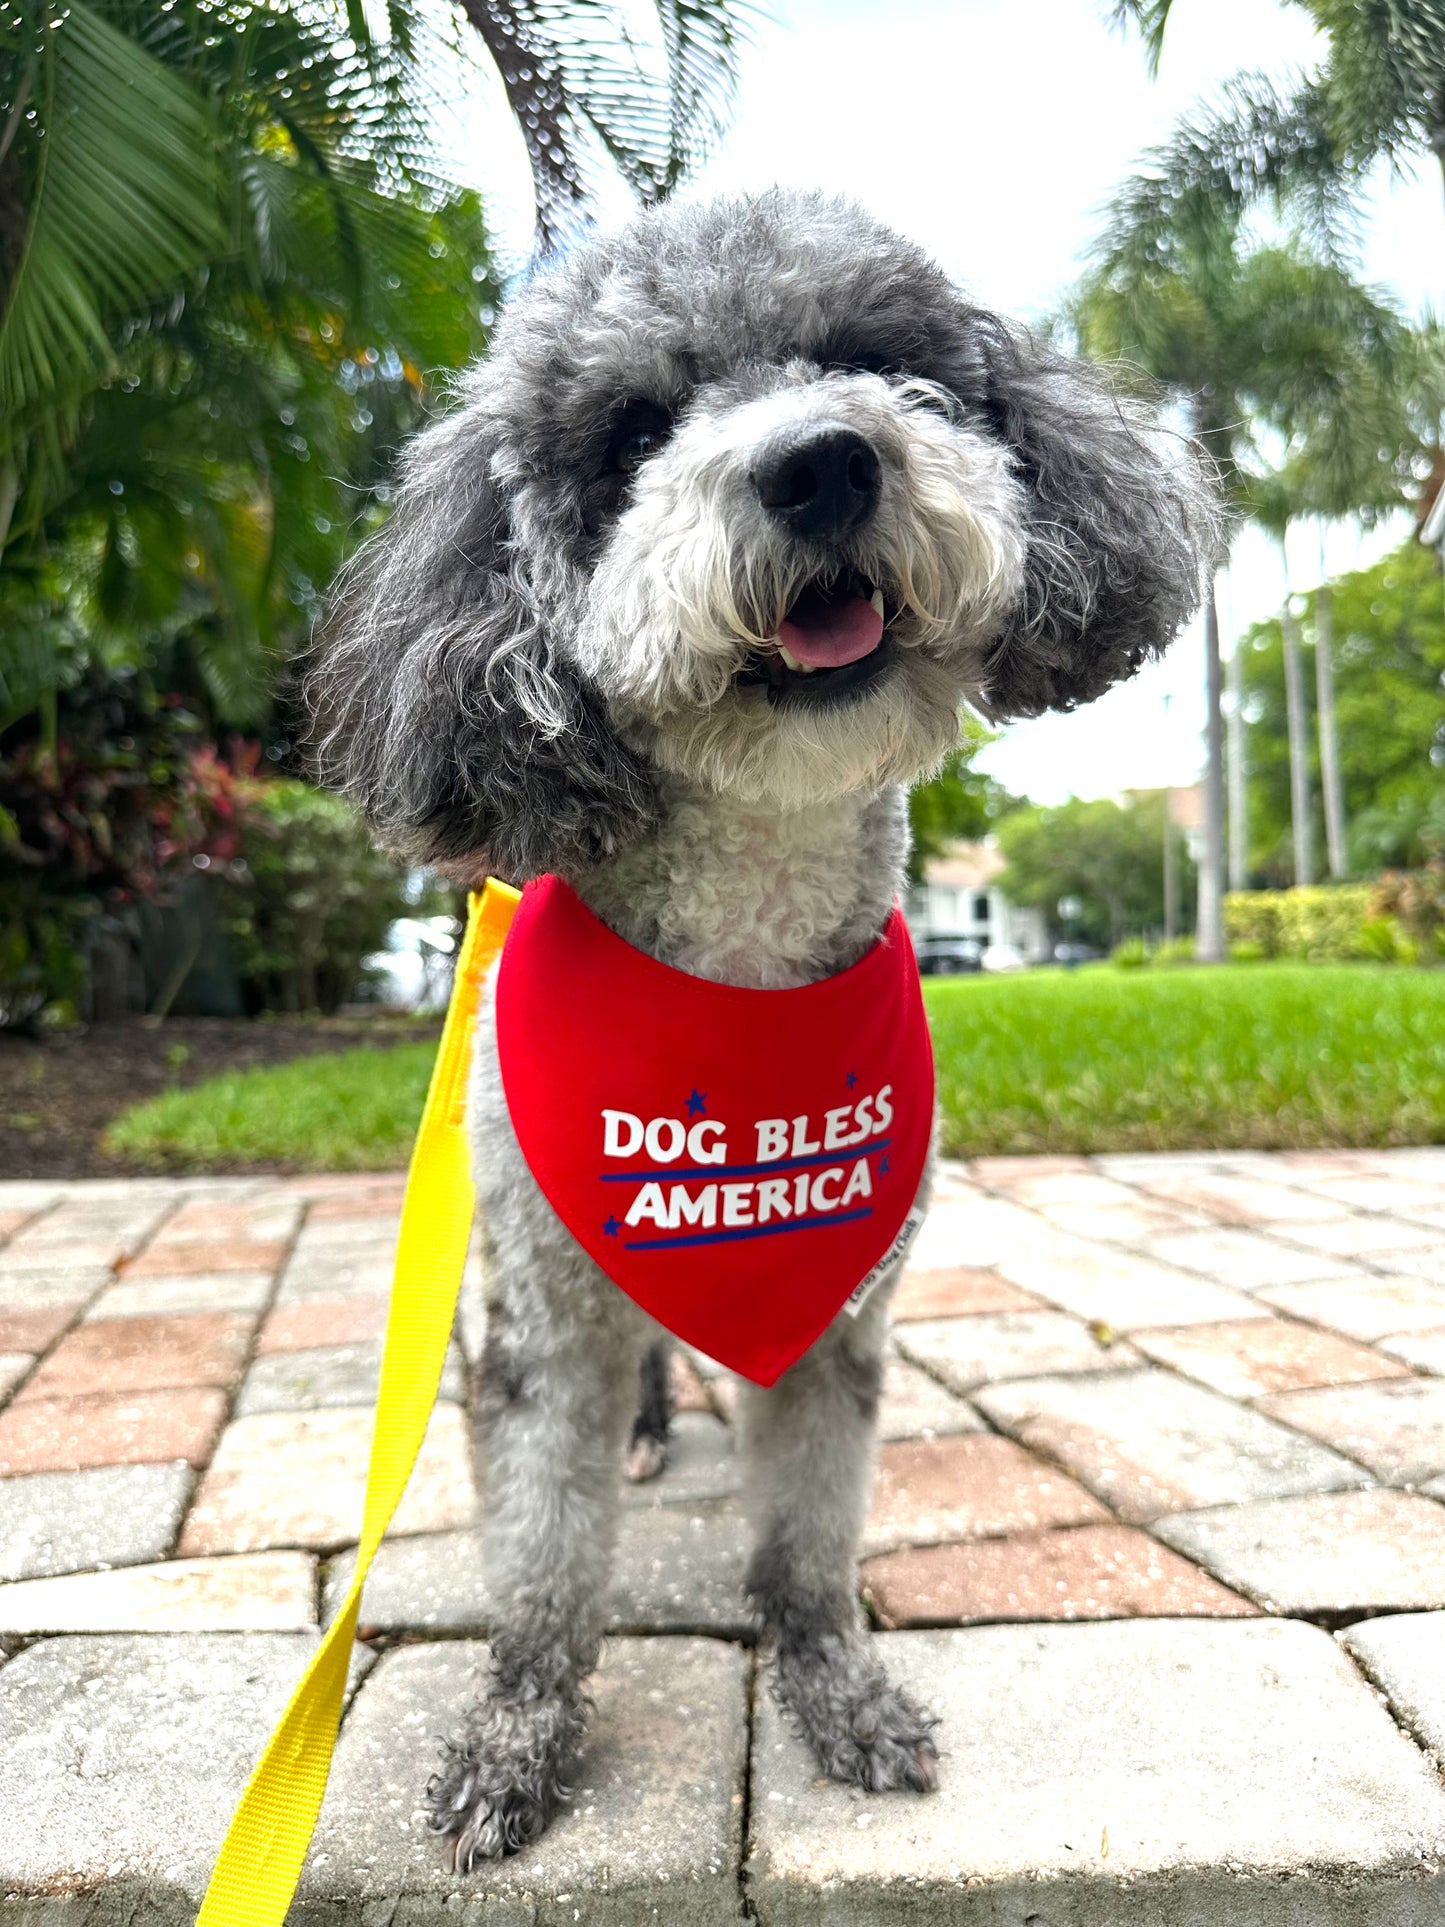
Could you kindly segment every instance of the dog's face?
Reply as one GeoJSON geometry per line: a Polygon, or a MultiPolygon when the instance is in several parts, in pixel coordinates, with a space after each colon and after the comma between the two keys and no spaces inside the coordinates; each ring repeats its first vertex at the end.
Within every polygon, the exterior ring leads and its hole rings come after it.
{"type": "Polygon", "coordinates": [[[604,858],[649,821],[658,772],[765,807],[784,808],[922,775],[953,743],[964,699],[997,716],[1086,701],[1164,646],[1197,602],[1201,563],[1217,532],[1213,492],[1195,453],[1113,398],[1095,373],[1049,355],[962,299],[921,253],[845,204],[777,193],[749,201],[654,213],[530,284],[499,326],[492,355],[466,379],[462,405],[413,446],[393,521],[350,573],[315,684],[327,762],[396,845],[471,872],[486,862],[514,877],[604,858]]]}

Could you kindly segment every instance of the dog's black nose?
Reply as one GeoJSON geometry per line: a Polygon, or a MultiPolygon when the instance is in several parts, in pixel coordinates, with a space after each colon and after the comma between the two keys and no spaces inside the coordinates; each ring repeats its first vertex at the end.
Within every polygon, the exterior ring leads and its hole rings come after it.
{"type": "Polygon", "coordinates": [[[839,423],[814,423],[781,436],[768,445],[752,470],[751,481],[764,508],[797,535],[813,538],[840,538],[862,525],[875,511],[879,495],[880,467],[877,455],[861,434],[839,423]]]}

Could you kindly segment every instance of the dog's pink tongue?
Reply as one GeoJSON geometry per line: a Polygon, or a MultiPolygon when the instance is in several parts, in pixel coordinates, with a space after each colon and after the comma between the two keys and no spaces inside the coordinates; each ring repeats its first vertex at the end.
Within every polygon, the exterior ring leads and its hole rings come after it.
{"type": "Polygon", "coordinates": [[[858,660],[875,650],[881,639],[885,620],[870,600],[858,595],[835,601],[809,597],[778,625],[778,640],[800,663],[819,668],[838,667],[858,660]]]}

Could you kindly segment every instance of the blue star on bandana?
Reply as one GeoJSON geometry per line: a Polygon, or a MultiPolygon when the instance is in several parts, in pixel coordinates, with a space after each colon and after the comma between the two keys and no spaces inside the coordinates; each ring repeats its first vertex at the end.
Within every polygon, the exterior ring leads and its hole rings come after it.
{"type": "Polygon", "coordinates": [[[859,1080],[856,1072],[850,1070],[846,1075],[845,1080],[846,1084],[850,1091],[854,1088],[859,1080]]]}
{"type": "Polygon", "coordinates": [[[686,1106],[689,1116],[695,1116],[702,1114],[706,1111],[706,1095],[693,1088],[686,1102],[686,1106]]]}
{"type": "Polygon", "coordinates": [[[613,1215],[609,1215],[603,1226],[604,1233],[612,1238],[618,1236],[621,1228],[620,1222],[613,1215]]]}

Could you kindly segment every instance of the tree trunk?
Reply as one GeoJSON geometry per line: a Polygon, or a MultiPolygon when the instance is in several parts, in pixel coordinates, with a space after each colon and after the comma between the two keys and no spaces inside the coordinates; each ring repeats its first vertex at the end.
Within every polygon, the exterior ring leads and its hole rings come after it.
{"type": "Polygon", "coordinates": [[[1315,635],[1318,733],[1329,873],[1332,879],[1342,879],[1346,873],[1346,823],[1339,761],[1332,660],[1333,620],[1332,589],[1323,579],[1315,600],[1316,630],[1315,635]]]}
{"type": "Polygon", "coordinates": [[[1204,790],[1204,839],[1198,875],[1197,921],[1195,955],[1200,962],[1222,962],[1226,955],[1223,921],[1224,822],[1225,804],[1222,679],[1215,577],[1211,573],[1205,606],[1206,716],[1207,763],[1204,790]]]}
{"type": "Polygon", "coordinates": [[[1230,891],[1235,892],[1246,890],[1248,882],[1248,836],[1243,659],[1241,641],[1235,639],[1228,665],[1228,681],[1230,704],[1227,727],[1228,767],[1228,866],[1230,891]]]}
{"type": "Polygon", "coordinates": [[[1312,878],[1312,853],[1310,849],[1310,770],[1307,763],[1310,750],[1304,729],[1304,680],[1299,657],[1299,625],[1286,602],[1281,624],[1285,633],[1285,706],[1289,712],[1289,824],[1295,833],[1295,883],[1309,883],[1312,878]]]}
{"type": "Polygon", "coordinates": [[[1287,592],[1282,612],[1283,649],[1286,691],[1295,886],[1308,885],[1311,880],[1310,792],[1307,759],[1308,751],[1298,622],[1291,609],[1287,592]]]}
{"type": "Polygon", "coordinates": [[[1178,936],[1178,873],[1176,840],[1171,808],[1172,788],[1166,787],[1163,793],[1163,883],[1164,905],[1164,939],[1167,944],[1178,936]]]}

